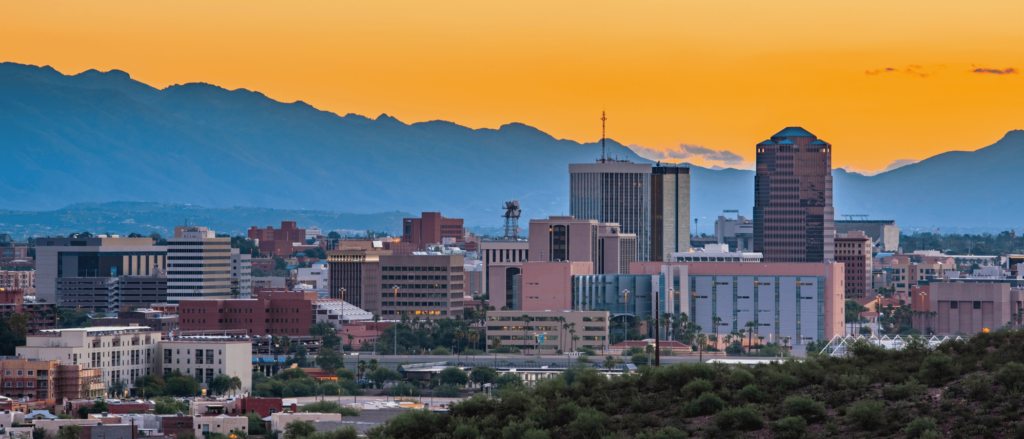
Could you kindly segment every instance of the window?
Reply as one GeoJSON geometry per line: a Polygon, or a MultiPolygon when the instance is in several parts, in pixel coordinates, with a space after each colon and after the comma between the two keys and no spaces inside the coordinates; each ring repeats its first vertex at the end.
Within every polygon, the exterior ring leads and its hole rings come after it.
{"type": "Polygon", "coordinates": [[[28,376],[32,376],[34,375],[34,371],[30,370],[26,372],[28,376]]]}
{"type": "Polygon", "coordinates": [[[958,302],[954,301],[953,301],[951,302],[950,303],[950,308],[953,309],[958,309],[958,302]]]}
{"type": "Polygon", "coordinates": [[[973,304],[973,309],[981,309],[981,302],[979,301],[974,301],[973,304]]]}

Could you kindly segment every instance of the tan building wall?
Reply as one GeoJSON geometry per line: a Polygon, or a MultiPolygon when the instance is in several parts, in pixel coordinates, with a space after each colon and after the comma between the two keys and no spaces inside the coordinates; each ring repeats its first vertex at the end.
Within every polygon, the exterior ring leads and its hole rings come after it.
{"type": "Polygon", "coordinates": [[[218,416],[194,416],[193,421],[193,429],[196,438],[203,438],[205,433],[219,433],[229,437],[233,430],[240,430],[248,433],[248,418],[243,416],[234,416],[220,415],[218,416]]]}
{"type": "Polygon", "coordinates": [[[158,359],[154,373],[165,374],[173,370],[197,379],[204,390],[208,389],[210,379],[220,374],[224,374],[231,377],[237,376],[242,381],[242,388],[235,393],[242,394],[251,392],[252,370],[252,346],[250,340],[216,339],[180,339],[160,341],[158,353],[154,356],[158,359]]]}
{"type": "Polygon", "coordinates": [[[276,430],[284,431],[288,424],[295,421],[308,421],[312,422],[321,421],[342,421],[341,414],[331,413],[327,414],[317,413],[273,413],[271,416],[271,431],[276,430]]]}
{"type": "Polygon", "coordinates": [[[606,350],[608,345],[608,328],[609,313],[605,311],[517,311],[488,311],[487,316],[487,344],[490,349],[492,339],[498,336],[503,346],[513,346],[536,353],[538,344],[536,335],[545,334],[545,339],[540,348],[541,352],[551,354],[558,350],[568,352],[574,347],[587,347],[600,351],[606,350]],[[530,323],[524,328],[522,316],[527,314],[531,319],[530,323]],[[565,323],[569,325],[575,331],[575,335],[564,328],[565,323]],[[580,339],[574,342],[571,337],[577,335],[580,339]]]}
{"type": "Polygon", "coordinates": [[[156,369],[157,344],[160,340],[161,333],[145,327],[92,327],[88,328],[69,328],[43,331],[38,335],[29,335],[25,346],[16,347],[17,354],[24,358],[33,358],[43,360],[55,360],[67,365],[81,365],[85,367],[101,369],[101,379],[108,389],[115,381],[125,381],[128,389],[133,387],[135,378],[149,374],[158,373],[156,369]]]}
{"type": "Polygon", "coordinates": [[[523,265],[521,287],[520,309],[528,311],[559,311],[572,309],[572,276],[593,274],[593,264],[589,262],[528,262],[523,265]]]}
{"type": "Polygon", "coordinates": [[[1009,283],[979,282],[953,282],[931,282],[928,291],[929,308],[937,314],[924,324],[932,326],[935,334],[941,335],[974,334],[986,329],[993,330],[1007,325],[1012,319],[1013,313],[1019,313],[1024,306],[1021,289],[1012,289],[1009,283]]]}
{"type": "Polygon", "coordinates": [[[907,255],[895,255],[892,260],[892,277],[890,281],[895,287],[897,296],[904,299],[908,298],[913,285],[917,285],[919,281],[927,279],[944,279],[945,272],[957,270],[954,259],[950,257],[942,257],[907,255]]]}

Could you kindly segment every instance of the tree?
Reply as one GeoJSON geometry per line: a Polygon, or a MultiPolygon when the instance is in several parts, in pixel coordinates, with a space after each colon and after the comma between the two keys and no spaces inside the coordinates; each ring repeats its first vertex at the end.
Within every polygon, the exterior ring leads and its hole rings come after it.
{"type": "Polygon", "coordinates": [[[395,370],[384,367],[379,367],[367,374],[368,379],[373,382],[374,386],[378,388],[383,388],[387,383],[401,381],[403,376],[395,370]]]}
{"type": "Polygon", "coordinates": [[[335,370],[340,369],[343,365],[343,360],[340,354],[328,347],[321,347],[317,354],[316,361],[321,370],[333,374],[335,370]]]}
{"type": "Polygon", "coordinates": [[[301,439],[311,435],[317,431],[312,422],[306,421],[300,421],[296,420],[291,422],[286,425],[284,435],[284,439],[301,439]]]}
{"type": "Polygon", "coordinates": [[[179,413],[189,413],[187,404],[182,401],[179,401],[171,397],[162,396],[153,399],[155,403],[154,410],[154,414],[166,414],[171,415],[179,413]]]}
{"type": "Polygon", "coordinates": [[[261,436],[266,434],[266,430],[262,418],[259,414],[255,413],[248,413],[245,415],[248,419],[248,430],[251,435],[259,435],[261,436]]]}
{"type": "Polygon", "coordinates": [[[457,329],[454,334],[454,336],[457,342],[456,348],[457,362],[458,360],[458,356],[461,351],[461,341],[465,336],[461,329],[457,329]]]}
{"type": "Polygon", "coordinates": [[[165,375],[166,387],[167,394],[172,396],[185,397],[195,396],[201,392],[201,386],[193,377],[183,375],[177,371],[171,371],[170,374],[165,375]]]}
{"type": "Polygon", "coordinates": [[[486,366],[475,366],[469,376],[471,381],[479,384],[482,391],[484,384],[494,383],[499,375],[496,369],[486,366]]]}
{"type": "Polygon", "coordinates": [[[523,340],[524,342],[523,347],[525,352],[529,345],[529,338],[528,333],[529,329],[529,325],[532,320],[530,316],[524,313],[521,318],[523,322],[523,327],[524,333],[523,340]]]}
{"type": "Polygon", "coordinates": [[[70,425],[66,425],[59,427],[57,439],[79,439],[83,431],[81,427],[77,425],[72,424],[70,425]]]}
{"type": "Polygon", "coordinates": [[[699,361],[702,362],[702,355],[708,338],[706,334],[701,333],[696,336],[699,353],[699,361]]]}
{"type": "MultiPolygon", "coordinates": [[[[480,333],[475,330],[469,330],[466,334],[467,341],[472,344],[474,350],[475,350],[475,346],[477,342],[478,342],[480,338],[480,333]]],[[[474,364],[475,362],[475,357],[474,359],[474,364]]]]}
{"type": "Polygon", "coordinates": [[[243,384],[240,378],[236,376],[233,376],[230,383],[229,388],[232,393],[234,393],[237,391],[242,389],[243,385],[243,384]]]}
{"type": "Polygon", "coordinates": [[[614,357],[610,355],[607,355],[603,363],[604,368],[610,372],[618,363],[618,360],[614,357]]]}
{"type": "Polygon", "coordinates": [[[494,363],[496,366],[497,362],[496,357],[499,349],[501,348],[502,343],[499,337],[495,336],[497,337],[492,338],[492,350],[494,354],[494,359],[495,357],[494,363]]]}
{"type": "Polygon", "coordinates": [[[464,386],[469,382],[469,376],[463,369],[456,367],[447,367],[439,373],[438,377],[441,384],[448,384],[464,386]]]}
{"type": "Polygon", "coordinates": [[[32,439],[46,439],[47,435],[47,431],[41,427],[34,427],[32,431],[32,439]]]}
{"type": "Polygon", "coordinates": [[[112,382],[108,390],[108,394],[109,394],[115,397],[119,397],[123,395],[124,392],[127,388],[127,382],[123,380],[117,380],[112,382]]]}
{"type": "Polygon", "coordinates": [[[213,379],[209,381],[208,386],[210,392],[217,395],[222,395],[228,391],[231,386],[231,377],[225,374],[217,374],[213,379]]]}

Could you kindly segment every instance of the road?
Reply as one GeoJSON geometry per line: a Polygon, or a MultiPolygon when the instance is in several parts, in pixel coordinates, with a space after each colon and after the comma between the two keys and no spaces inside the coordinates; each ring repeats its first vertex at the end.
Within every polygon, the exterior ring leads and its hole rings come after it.
{"type": "MultiPolygon", "coordinates": [[[[529,364],[549,365],[554,363],[563,365],[577,362],[576,358],[556,355],[546,356],[500,354],[496,357],[492,355],[481,355],[472,357],[449,355],[451,356],[417,355],[373,355],[369,353],[358,353],[358,355],[345,355],[345,367],[352,370],[359,360],[368,361],[372,359],[377,359],[379,364],[390,368],[394,368],[401,364],[413,363],[458,362],[465,366],[470,366],[474,364],[492,366],[496,363],[500,365],[510,363],[522,366],[529,364]]],[[[661,356],[661,364],[672,364],[684,362],[697,362],[701,360],[698,356],[661,356]]],[[[705,355],[704,360],[713,359],[755,359],[759,357],[728,356],[709,356],[705,355]]],[[[605,355],[590,356],[591,361],[600,364],[604,359],[605,355]]],[[[794,349],[793,354],[799,357],[805,356],[805,351],[794,349]]],[[[616,358],[623,359],[622,355],[617,355],[616,358]]]]}

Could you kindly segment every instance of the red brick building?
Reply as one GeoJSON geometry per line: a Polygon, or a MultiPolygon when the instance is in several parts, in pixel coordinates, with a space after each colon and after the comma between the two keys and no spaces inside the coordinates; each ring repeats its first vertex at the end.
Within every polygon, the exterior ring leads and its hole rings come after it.
{"type": "Polygon", "coordinates": [[[54,329],[56,324],[56,305],[53,303],[32,303],[24,304],[24,298],[25,292],[21,289],[16,289],[0,288],[0,313],[4,318],[8,318],[14,313],[30,312],[33,318],[28,321],[28,326],[29,334],[35,334],[42,330],[50,329],[54,329]]]}
{"type": "Polygon", "coordinates": [[[247,238],[258,240],[259,249],[261,254],[266,255],[271,255],[284,257],[289,256],[295,251],[294,245],[305,246],[305,239],[306,230],[301,228],[297,228],[295,221],[282,221],[280,229],[275,229],[269,226],[264,229],[260,229],[253,225],[247,232],[247,238]]]}
{"type": "Polygon", "coordinates": [[[441,244],[444,238],[451,238],[458,242],[465,242],[465,235],[463,225],[463,219],[448,218],[443,216],[438,212],[423,212],[420,218],[404,218],[403,223],[403,231],[402,242],[410,243],[415,246],[417,250],[424,250],[428,244],[441,244]]]}
{"type": "Polygon", "coordinates": [[[251,299],[199,300],[180,300],[179,305],[179,326],[182,331],[245,331],[250,335],[282,334],[306,336],[315,319],[313,304],[317,298],[317,293],[313,291],[256,291],[251,299]]]}
{"type": "Polygon", "coordinates": [[[186,414],[179,416],[164,416],[160,417],[161,422],[161,426],[165,436],[173,436],[177,437],[178,434],[186,431],[192,433],[193,431],[193,417],[186,414]]]}
{"type": "Polygon", "coordinates": [[[274,413],[278,413],[283,412],[282,398],[242,398],[235,404],[238,409],[233,409],[232,414],[243,415],[249,413],[256,413],[263,417],[267,417],[274,413]]]}

